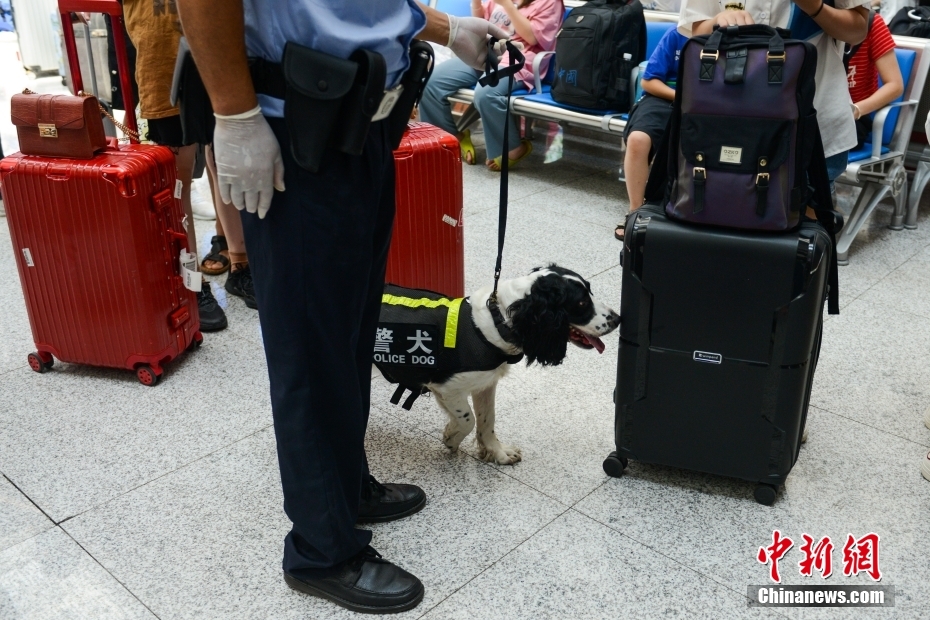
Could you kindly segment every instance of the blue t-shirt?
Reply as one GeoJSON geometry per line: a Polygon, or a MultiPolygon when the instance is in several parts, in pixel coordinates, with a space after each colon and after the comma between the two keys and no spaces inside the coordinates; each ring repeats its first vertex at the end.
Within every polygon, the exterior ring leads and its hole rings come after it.
{"type": "MultiPolygon", "coordinates": [[[[362,48],[383,54],[387,65],[386,88],[396,84],[409,65],[408,48],[413,37],[422,30],[426,23],[425,15],[416,0],[244,0],[245,32],[246,46],[250,56],[257,56],[273,62],[280,62],[286,42],[291,41],[344,59],[357,49],[362,48]]],[[[259,102],[265,116],[283,116],[283,101],[259,94],[259,102]]]]}
{"type": "Polygon", "coordinates": [[[670,28],[663,36],[650,58],[641,78],[645,80],[658,79],[665,83],[674,83],[677,79],[679,60],[681,51],[688,38],[680,34],[676,28],[670,28]]]}

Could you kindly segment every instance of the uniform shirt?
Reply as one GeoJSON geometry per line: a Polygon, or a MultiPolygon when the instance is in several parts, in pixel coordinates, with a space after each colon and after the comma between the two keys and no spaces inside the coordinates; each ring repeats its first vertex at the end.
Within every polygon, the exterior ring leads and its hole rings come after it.
{"type": "MultiPolygon", "coordinates": [[[[386,89],[396,84],[409,65],[408,48],[413,38],[425,27],[426,16],[415,0],[243,0],[246,46],[249,56],[260,57],[273,62],[281,62],[285,44],[292,42],[341,58],[347,58],[356,50],[362,48],[379,53],[384,57],[387,65],[386,89]]],[[[259,94],[259,102],[265,116],[283,117],[283,101],[259,94]]]]}
{"type": "MultiPolygon", "coordinates": [[[[524,47],[522,52],[525,58],[524,68],[514,76],[516,81],[523,82],[528,88],[532,88],[534,81],[532,69],[533,60],[537,53],[544,51],[551,51],[555,49],[556,36],[561,25],[564,12],[564,6],[561,0],[535,0],[528,5],[518,7],[518,11],[529,20],[537,43],[531,46],[516,32],[506,11],[493,0],[485,0],[483,4],[483,15],[485,19],[510,33],[513,41],[521,43],[524,47]]],[[[540,68],[540,75],[544,76],[551,60],[550,56],[543,59],[540,68]]],[[[506,66],[509,61],[506,52],[501,58],[500,66],[506,66]]]]}
{"type": "MultiPolygon", "coordinates": [[[[678,29],[684,35],[690,37],[693,23],[712,18],[725,10],[724,5],[742,4],[742,9],[749,12],[756,23],[791,29],[793,37],[807,40],[817,48],[816,87],[814,103],[827,157],[855,148],[857,141],[855,125],[850,97],[842,61],[844,43],[824,34],[818,25],[789,0],[683,0],[678,29]]],[[[834,6],[839,9],[847,9],[861,6],[868,7],[871,0],[835,0],[834,6]]]]}
{"type": "Polygon", "coordinates": [[[857,103],[869,97],[877,91],[879,74],[875,63],[880,58],[895,49],[895,43],[889,30],[883,19],[877,13],[873,18],[872,26],[867,37],[850,60],[847,75],[849,91],[853,102],[857,103]]]}
{"type": "Polygon", "coordinates": [[[677,79],[680,53],[688,39],[672,27],[663,36],[649,59],[642,76],[643,80],[657,79],[667,84],[673,88],[677,79]]]}

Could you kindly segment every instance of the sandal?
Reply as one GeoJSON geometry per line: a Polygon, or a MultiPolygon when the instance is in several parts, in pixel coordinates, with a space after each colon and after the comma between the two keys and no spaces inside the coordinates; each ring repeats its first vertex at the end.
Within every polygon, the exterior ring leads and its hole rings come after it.
{"type": "Polygon", "coordinates": [[[621,223],[616,226],[614,233],[614,237],[619,241],[623,242],[625,237],[625,223],[621,223]]]}
{"type": "Polygon", "coordinates": [[[220,252],[228,252],[226,237],[217,235],[212,237],[211,242],[211,250],[209,254],[205,256],[201,262],[201,269],[202,273],[212,276],[220,275],[228,271],[230,267],[230,261],[228,257],[220,252]],[[204,264],[209,261],[222,264],[220,268],[209,268],[204,264]]]}
{"type": "MultiPolygon", "coordinates": [[[[509,159],[509,169],[511,169],[519,162],[532,153],[533,149],[532,143],[528,140],[525,139],[520,142],[527,148],[522,155],[515,159],[509,159]]],[[[501,155],[488,161],[488,169],[493,172],[500,172],[501,170],[502,159],[503,155],[501,155]]]]}
{"type": "Polygon", "coordinates": [[[475,148],[471,140],[470,134],[470,130],[464,130],[459,141],[460,145],[462,161],[469,165],[475,165],[477,162],[477,158],[475,148]]]}

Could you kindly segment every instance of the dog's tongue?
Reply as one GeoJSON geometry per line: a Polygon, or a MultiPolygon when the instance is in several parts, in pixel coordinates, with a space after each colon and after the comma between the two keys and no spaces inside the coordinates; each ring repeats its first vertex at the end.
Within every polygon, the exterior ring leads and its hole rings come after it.
{"type": "Polygon", "coordinates": [[[595,336],[588,335],[581,331],[586,343],[593,347],[597,350],[599,354],[603,353],[605,346],[601,339],[595,336]]]}

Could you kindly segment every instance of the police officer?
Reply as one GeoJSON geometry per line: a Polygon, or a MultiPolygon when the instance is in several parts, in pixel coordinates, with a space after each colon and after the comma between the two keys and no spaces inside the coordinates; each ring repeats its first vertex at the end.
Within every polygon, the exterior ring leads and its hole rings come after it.
{"type": "MultiPolygon", "coordinates": [[[[258,80],[250,70],[248,56],[279,64],[288,41],[345,60],[359,47],[380,54],[386,62],[385,91],[397,84],[409,64],[408,48],[413,38],[447,44],[458,57],[478,69],[484,65],[487,37],[506,38],[507,33],[480,18],[453,18],[410,0],[178,0],[183,27],[216,114],[214,150],[222,198],[240,208],[254,277],[267,364],[285,511],[294,525],[285,539],[283,565],[285,582],[294,589],[328,599],[351,610],[378,613],[399,612],[415,607],[423,597],[424,587],[416,577],[385,560],[370,547],[371,531],[354,527],[358,523],[391,521],[414,513],[426,505],[425,493],[414,485],[380,484],[369,474],[363,443],[369,412],[372,354],[394,214],[394,164],[386,121],[371,122],[360,156],[329,148],[315,172],[295,161],[289,144],[293,140],[280,98],[255,93],[258,80]]],[[[324,90],[327,81],[312,82],[324,90]]]]}

